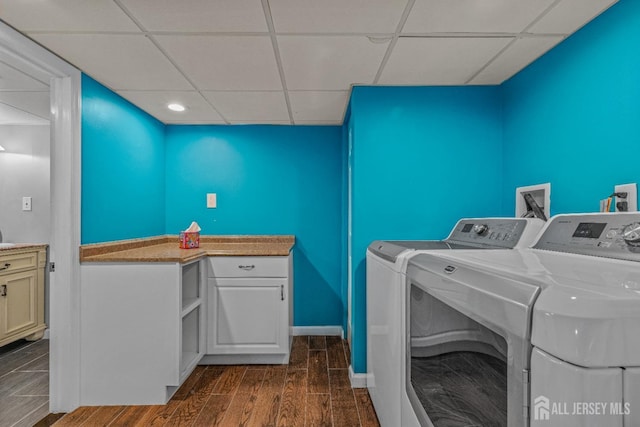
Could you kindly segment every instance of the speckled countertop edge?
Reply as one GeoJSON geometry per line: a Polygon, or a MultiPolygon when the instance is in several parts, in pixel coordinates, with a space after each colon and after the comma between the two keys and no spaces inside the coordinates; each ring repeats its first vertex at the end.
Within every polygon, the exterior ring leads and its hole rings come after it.
{"type": "Polygon", "coordinates": [[[208,256],[287,256],[295,243],[295,236],[287,235],[261,236],[247,235],[230,236],[205,235],[200,237],[200,247],[192,249],[180,249],[178,237],[169,235],[85,245],[80,247],[80,262],[177,262],[184,263],[208,256]]]}

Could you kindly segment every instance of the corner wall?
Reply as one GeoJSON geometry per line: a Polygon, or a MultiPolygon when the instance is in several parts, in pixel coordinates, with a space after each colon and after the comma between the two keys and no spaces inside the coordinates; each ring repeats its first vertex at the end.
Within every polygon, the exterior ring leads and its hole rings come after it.
{"type": "Polygon", "coordinates": [[[502,86],[504,101],[504,198],[507,209],[505,213],[513,215],[515,187],[551,181],[551,213],[596,212],[599,208],[599,200],[612,193],[614,185],[640,181],[640,170],[635,160],[640,157],[640,38],[640,2],[632,0],[621,0],[607,11],[502,86]]]}
{"type": "Polygon", "coordinates": [[[165,219],[164,138],[164,125],[140,109],[84,74],[82,78],[82,141],[81,240],[82,244],[152,236],[164,234],[165,219]]]}
{"type": "Polygon", "coordinates": [[[197,221],[205,234],[291,234],[297,236],[294,251],[294,326],[330,326],[341,325],[345,308],[342,296],[341,264],[342,256],[342,132],[339,126],[271,126],[267,125],[245,126],[191,126],[174,125],[166,127],[166,233],[176,234],[188,227],[191,221],[197,221]],[[216,193],[218,208],[206,209],[206,193],[216,193]]]}
{"type": "Polygon", "coordinates": [[[502,208],[502,144],[501,109],[499,89],[494,87],[354,87],[351,100],[351,118],[348,125],[352,134],[352,272],[351,308],[352,312],[352,362],[355,373],[366,373],[366,275],[365,256],[368,245],[374,240],[429,239],[443,239],[460,217],[479,217],[500,215],[502,208]]]}

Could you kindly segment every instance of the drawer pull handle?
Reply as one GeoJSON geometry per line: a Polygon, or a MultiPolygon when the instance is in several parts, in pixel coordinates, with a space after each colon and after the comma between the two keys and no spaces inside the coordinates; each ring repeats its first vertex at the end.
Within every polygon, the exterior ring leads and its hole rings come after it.
{"type": "Polygon", "coordinates": [[[284,285],[281,285],[281,301],[284,301],[284,285]]]}
{"type": "Polygon", "coordinates": [[[244,271],[249,271],[255,268],[255,265],[239,265],[238,268],[241,269],[246,270],[244,271]]]}
{"type": "Polygon", "coordinates": [[[8,269],[11,265],[10,263],[5,263],[3,267],[0,267],[0,271],[8,269]]]}
{"type": "Polygon", "coordinates": [[[0,296],[6,296],[7,294],[7,285],[4,285],[0,286],[0,296]]]}

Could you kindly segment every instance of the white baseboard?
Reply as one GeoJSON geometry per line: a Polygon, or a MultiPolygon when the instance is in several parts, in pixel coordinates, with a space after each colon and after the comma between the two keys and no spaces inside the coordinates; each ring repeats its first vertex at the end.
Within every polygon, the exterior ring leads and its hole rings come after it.
{"type": "Polygon", "coordinates": [[[311,335],[314,336],[339,336],[344,338],[344,332],[341,326],[295,326],[291,328],[292,335],[297,336],[311,335]]]}
{"type": "Polygon", "coordinates": [[[351,365],[349,365],[349,376],[352,389],[353,388],[366,388],[367,386],[367,374],[355,374],[351,365]]]}
{"type": "Polygon", "coordinates": [[[288,364],[289,360],[289,353],[285,354],[278,354],[254,355],[250,354],[246,355],[205,355],[199,362],[200,365],[219,365],[256,364],[288,364]]]}
{"type": "Polygon", "coordinates": [[[50,331],[48,327],[44,332],[43,338],[41,339],[46,339],[46,340],[50,339],[50,331]]]}

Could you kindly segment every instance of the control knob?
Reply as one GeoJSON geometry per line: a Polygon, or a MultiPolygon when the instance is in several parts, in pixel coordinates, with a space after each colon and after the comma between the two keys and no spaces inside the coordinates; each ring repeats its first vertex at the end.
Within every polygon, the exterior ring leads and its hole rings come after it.
{"type": "MultiPolygon", "coordinates": [[[[482,235],[486,234],[489,229],[489,227],[485,224],[475,224],[472,231],[478,235],[482,235]]],[[[640,223],[639,226],[640,228],[640,223]]]]}
{"type": "Polygon", "coordinates": [[[628,245],[633,246],[640,246],[640,222],[635,222],[624,227],[622,231],[622,238],[628,245]]]}

